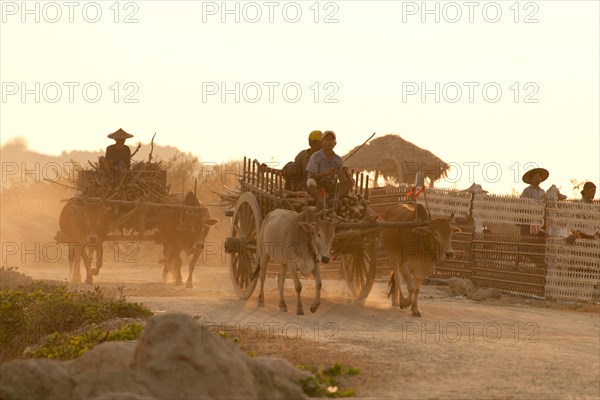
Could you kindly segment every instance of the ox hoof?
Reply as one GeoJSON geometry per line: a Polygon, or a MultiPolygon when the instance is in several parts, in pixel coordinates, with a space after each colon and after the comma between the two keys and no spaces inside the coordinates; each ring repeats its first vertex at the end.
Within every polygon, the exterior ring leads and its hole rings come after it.
{"type": "Polygon", "coordinates": [[[264,302],[259,302],[258,305],[258,307],[263,308],[264,308],[264,302]]]}
{"type": "Polygon", "coordinates": [[[186,288],[193,288],[193,286],[192,282],[187,282],[186,284],[186,288]]]}
{"type": "Polygon", "coordinates": [[[90,278],[85,280],[85,284],[92,285],[93,285],[93,280],[90,278]]]}
{"type": "Polygon", "coordinates": [[[421,317],[421,314],[419,310],[412,310],[412,316],[415,317],[421,317]]]}
{"type": "Polygon", "coordinates": [[[317,305],[315,305],[314,304],[310,306],[310,309],[311,313],[315,313],[318,309],[319,307],[318,303],[317,305]]]}
{"type": "Polygon", "coordinates": [[[304,313],[303,309],[297,309],[297,310],[296,314],[299,315],[304,315],[304,313]]]}
{"type": "Polygon", "coordinates": [[[280,311],[285,312],[289,311],[288,310],[286,305],[285,304],[281,305],[281,303],[279,307],[280,311]]]}
{"type": "Polygon", "coordinates": [[[99,273],[99,268],[95,268],[93,269],[92,270],[92,275],[93,275],[97,276],[99,273]]]}

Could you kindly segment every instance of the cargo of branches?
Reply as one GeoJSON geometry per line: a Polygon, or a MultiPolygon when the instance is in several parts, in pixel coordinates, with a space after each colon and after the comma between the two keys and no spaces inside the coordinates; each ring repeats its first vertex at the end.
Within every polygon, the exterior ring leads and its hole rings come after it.
{"type": "MultiPolygon", "coordinates": [[[[74,210],[82,210],[85,216],[94,212],[94,206],[102,212],[98,224],[105,222],[110,226],[98,226],[103,240],[118,241],[150,241],[161,242],[158,232],[161,211],[172,210],[193,214],[205,212],[207,207],[193,200],[191,195],[183,193],[170,193],[170,188],[167,184],[167,171],[162,168],[161,161],[153,161],[151,155],[148,161],[131,161],[129,168],[106,171],[98,162],[88,162],[87,166],[79,171],[75,196],[68,200],[68,205],[72,205],[74,210]]],[[[62,230],[57,233],[57,241],[67,241],[62,230]]]]}

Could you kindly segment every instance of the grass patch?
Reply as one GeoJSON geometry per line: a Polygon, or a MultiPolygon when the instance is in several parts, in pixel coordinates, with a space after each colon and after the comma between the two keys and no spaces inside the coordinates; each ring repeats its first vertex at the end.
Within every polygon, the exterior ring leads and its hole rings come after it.
{"type": "Polygon", "coordinates": [[[25,348],[38,342],[41,338],[54,333],[61,333],[72,332],[86,325],[107,321],[118,318],[147,318],[154,314],[142,304],[127,302],[126,297],[122,294],[116,298],[106,295],[97,287],[92,291],[73,291],[65,285],[52,285],[42,282],[35,282],[27,286],[16,290],[10,289],[0,291],[0,361],[6,361],[20,356],[25,348]]]}
{"type": "Polygon", "coordinates": [[[312,372],[314,376],[300,381],[302,386],[304,393],[311,397],[328,397],[335,398],[354,397],[356,393],[355,389],[349,388],[340,388],[340,383],[337,378],[347,375],[356,375],[360,373],[359,369],[341,364],[337,363],[333,366],[326,369],[318,369],[311,365],[300,365],[299,368],[312,372]]]}
{"type": "Polygon", "coordinates": [[[132,323],[124,326],[115,331],[110,331],[104,332],[100,328],[95,327],[80,335],[71,335],[64,333],[53,333],[43,346],[27,353],[26,356],[32,358],[45,358],[63,360],[75,359],[98,344],[109,341],[119,341],[134,340],[138,339],[144,327],[142,324],[132,323]]]}

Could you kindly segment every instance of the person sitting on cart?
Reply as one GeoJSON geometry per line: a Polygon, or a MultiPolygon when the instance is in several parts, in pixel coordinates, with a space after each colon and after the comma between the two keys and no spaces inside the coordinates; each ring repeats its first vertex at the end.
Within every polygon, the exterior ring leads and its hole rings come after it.
{"type": "Polygon", "coordinates": [[[108,173],[117,173],[125,170],[129,170],[131,157],[138,151],[141,146],[140,143],[132,155],[129,146],[125,145],[125,140],[131,138],[134,136],[120,129],[108,135],[108,138],[114,139],[116,143],[107,147],[106,150],[105,156],[99,158],[99,164],[104,171],[108,173]]]}
{"type": "Polygon", "coordinates": [[[312,154],[322,149],[322,139],[323,135],[322,131],[318,130],[313,130],[308,137],[309,148],[303,150],[299,152],[295,158],[294,162],[298,169],[301,174],[299,178],[299,184],[296,190],[306,190],[306,184],[308,177],[307,166],[312,154]]]}
{"type": "Polygon", "coordinates": [[[292,162],[287,163],[282,170],[285,181],[285,189],[293,191],[307,191],[306,183],[308,178],[306,168],[309,160],[312,154],[321,149],[322,145],[322,132],[318,130],[314,130],[308,135],[309,148],[300,151],[292,162]]]}
{"type": "Polygon", "coordinates": [[[322,193],[327,195],[328,202],[328,206],[336,206],[337,200],[348,194],[354,185],[354,181],[351,176],[347,167],[343,166],[343,159],[332,150],[337,145],[336,134],[332,131],[324,131],[322,141],[322,148],[311,155],[306,168],[307,172],[307,186],[308,192],[317,202],[319,208],[323,207],[323,198],[322,193]]]}

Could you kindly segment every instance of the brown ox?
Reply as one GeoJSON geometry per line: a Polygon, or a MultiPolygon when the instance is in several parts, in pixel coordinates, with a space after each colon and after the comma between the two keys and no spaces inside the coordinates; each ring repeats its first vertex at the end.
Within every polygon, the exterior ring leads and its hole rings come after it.
{"type": "Polygon", "coordinates": [[[183,251],[192,256],[189,266],[189,270],[186,287],[193,288],[192,276],[196,263],[204,247],[204,241],[212,225],[219,221],[211,218],[208,210],[196,197],[193,192],[188,192],[182,204],[177,195],[172,195],[171,199],[183,205],[190,206],[203,207],[194,211],[188,211],[173,209],[161,209],[158,214],[158,221],[159,233],[163,243],[164,266],[163,275],[164,281],[174,278],[177,285],[182,284],[181,267],[183,263],[180,253],[183,251]]]}
{"type": "Polygon", "coordinates": [[[92,274],[97,276],[103,261],[103,242],[109,228],[111,214],[111,208],[104,206],[101,201],[93,202],[72,197],[63,208],[59,217],[60,235],[57,239],[69,245],[69,264],[73,283],[81,283],[80,263],[82,258],[86,269],[86,284],[93,284],[92,274]],[[91,265],[94,258],[96,252],[96,268],[92,269],[91,265]]]}
{"type": "MultiPolygon", "coordinates": [[[[419,203],[417,209],[418,217],[426,222],[425,226],[413,228],[406,227],[398,228],[383,228],[382,235],[386,255],[393,273],[390,279],[390,289],[388,295],[392,297],[393,306],[407,307],[411,305],[412,316],[421,316],[417,302],[421,282],[435,271],[434,263],[443,258],[453,258],[454,254],[451,245],[452,233],[460,232],[460,228],[450,226],[454,216],[447,218],[438,218],[430,220],[427,210],[419,203]],[[400,272],[406,282],[409,294],[407,298],[402,297],[400,272]]],[[[415,220],[415,205],[399,204],[389,208],[385,215],[385,221],[409,222],[415,220]]]]}
{"type": "Polygon", "coordinates": [[[315,279],[316,291],[315,299],[310,308],[311,312],[315,313],[320,304],[321,279],[320,275],[319,262],[328,263],[330,249],[335,233],[335,223],[320,220],[318,215],[313,219],[314,207],[308,207],[301,213],[289,210],[277,209],[267,214],[260,229],[257,246],[258,265],[252,277],[254,280],[260,271],[260,281],[261,285],[258,301],[259,308],[264,306],[264,284],[269,260],[281,264],[281,268],[278,281],[280,298],[279,305],[281,311],[287,311],[287,306],[284,299],[284,285],[288,267],[290,268],[291,276],[294,282],[297,296],[297,315],[304,315],[301,299],[302,286],[298,276],[298,270],[305,276],[312,273],[315,279]]]}

